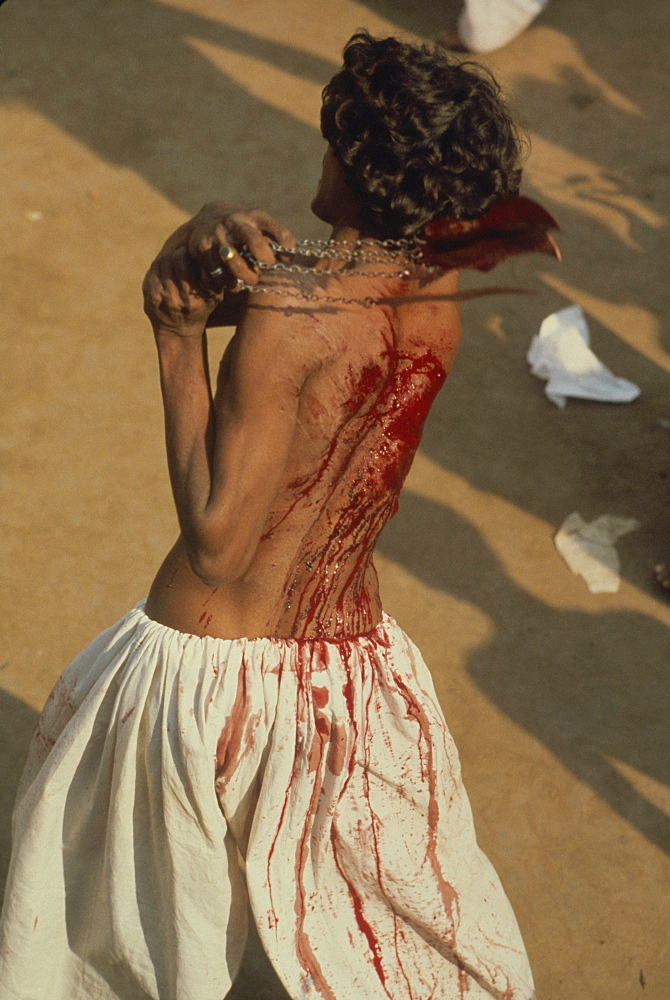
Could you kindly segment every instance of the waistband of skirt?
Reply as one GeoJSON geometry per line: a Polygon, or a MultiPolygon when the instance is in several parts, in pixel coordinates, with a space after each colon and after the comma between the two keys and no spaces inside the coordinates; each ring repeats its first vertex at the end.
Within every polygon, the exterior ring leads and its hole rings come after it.
{"type": "Polygon", "coordinates": [[[201,636],[191,633],[180,631],[150,618],[145,611],[146,599],[141,599],[128,613],[126,618],[135,617],[140,625],[161,631],[165,635],[179,636],[184,640],[188,640],[189,644],[201,642],[205,644],[213,643],[251,645],[271,645],[284,648],[309,646],[338,645],[362,642],[388,645],[390,631],[401,631],[395,620],[384,612],[379,623],[371,629],[365,632],[339,637],[312,637],[304,638],[264,636],[256,637],[239,637],[201,636]]]}

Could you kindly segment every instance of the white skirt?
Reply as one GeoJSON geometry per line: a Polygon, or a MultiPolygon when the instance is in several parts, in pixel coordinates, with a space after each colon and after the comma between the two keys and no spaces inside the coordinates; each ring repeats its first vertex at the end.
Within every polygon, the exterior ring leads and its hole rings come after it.
{"type": "Polygon", "coordinates": [[[493,867],[478,848],[457,755],[420,653],[390,617],[367,635],[345,640],[224,639],[186,635],[148,619],[140,604],[100,636],[67,667],[48,700],[32,742],[14,813],[13,849],[0,931],[0,1000],[223,1000],[237,972],[245,944],[248,900],[263,946],[293,1000],[530,1000],[534,995],[530,970],[516,921],[493,867]]]}

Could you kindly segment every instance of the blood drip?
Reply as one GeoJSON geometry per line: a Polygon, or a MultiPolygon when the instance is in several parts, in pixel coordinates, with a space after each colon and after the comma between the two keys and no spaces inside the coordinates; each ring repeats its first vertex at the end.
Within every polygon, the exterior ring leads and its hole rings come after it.
{"type": "Polygon", "coordinates": [[[322,507],[313,527],[307,533],[284,583],[285,605],[276,633],[297,638],[362,634],[375,622],[369,593],[376,594],[376,575],[371,557],[379,533],[398,507],[398,496],[415,455],[429,408],[447,376],[440,360],[429,350],[419,354],[397,353],[388,348],[378,363],[370,363],[359,372],[346,405],[347,419],[339,434],[334,437],[316,473],[293,483],[296,492],[287,510],[267,529],[264,539],[269,537],[300,507],[317,503],[322,507]]]}

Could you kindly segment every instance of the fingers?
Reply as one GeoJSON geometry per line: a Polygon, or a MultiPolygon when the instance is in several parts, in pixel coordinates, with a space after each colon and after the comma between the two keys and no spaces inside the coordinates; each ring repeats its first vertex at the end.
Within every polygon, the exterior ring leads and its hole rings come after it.
{"type": "Polygon", "coordinates": [[[160,307],[162,299],[162,289],[152,264],[145,276],[142,285],[142,291],[144,299],[144,310],[147,315],[151,317],[160,307]]]}
{"type": "Polygon", "coordinates": [[[170,253],[161,253],[153,262],[146,275],[142,286],[145,302],[145,311],[150,317],[162,319],[172,319],[179,315],[184,317],[209,312],[223,296],[222,292],[216,292],[203,283],[200,268],[190,256],[184,246],[170,253]]]}
{"type": "Polygon", "coordinates": [[[169,253],[187,244],[191,229],[191,222],[186,222],[176,229],[168,238],[161,249],[160,254],[169,253]]]}
{"type": "Polygon", "coordinates": [[[191,223],[187,247],[190,254],[197,262],[208,284],[216,288],[224,287],[233,290],[238,280],[249,285],[258,284],[260,270],[254,267],[254,260],[269,266],[275,263],[275,256],[269,243],[273,242],[289,247],[295,246],[295,238],[290,229],[268,214],[258,209],[242,210],[221,202],[213,202],[203,207],[191,223]],[[226,248],[233,248],[237,253],[228,259],[224,258],[226,248]]]}
{"type": "Polygon", "coordinates": [[[289,248],[295,247],[296,243],[294,235],[290,229],[262,210],[255,209],[231,217],[226,225],[232,237],[233,246],[239,250],[246,247],[256,260],[269,265],[275,264],[276,258],[270,242],[289,248]],[[238,240],[243,246],[238,246],[238,240]]]}
{"type": "Polygon", "coordinates": [[[269,266],[275,263],[275,258],[268,239],[254,222],[231,220],[228,228],[233,246],[239,251],[247,249],[254,259],[269,266]]]}
{"type": "Polygon", "coordinates": [[[157,276],[164,290],[165,306],[170,309],[188,309],[193,297],[202,298],[199,288],[199,273],[183,247],[170,254],[160,255],[156,262],[156,268],[157,276]]]}
{"type": "MultiPolygon", "coordinates": [[[[240,250],[248,249],[253,255],[254,251],[249,244],[253,241],[257,252],[259,248],[255,241],[258,232],[252,228],[247,232],[237,226],[229,226],[219,222],[206,235],[194,230],[188,245],[188,252],[198,264],[207,283],[217,289],[234,286],[238,278],[248,284],[257,284],[258,275],[251,265],[240,256],[240,250]],[[235,254],[228,259],[224,259],[219,251],[225,251],[229,248],[235,249],[235,254]]],[[[266,241],[262,240],[264,248],[268,248],[266,241]]],[[[273,256],[269,263],[275,262],[273,256]]]]}
{"type": "Polygon", "coordinates": [[[253,210],[252,214],[259,229],[276,243],[287,248],[294,248],[296,245],[296,240],[292,230],[268,214],[261,210],[253,210]]]}
{"type": "Polygon", "coordinates": [[[274,264],[274,257],[265,239],[252,227],[242,226],[229,228],[226,234],[226,242],[221,243],[221,251],[231,248],[235,251],[234,255],[225,259],[222,266],[230,275],[229,286],[234,286],[239,278],[246,284],[256,285],[260,278],[260,270],[253,264],[256,260],[269,264],[274,264]],[[240,255],[246,251],[251,255],[251,260],[240,255]]]}
{"type": "Polygon", "coordinates": [[[193,299],[206,300],[210,297],[201,285],[199,270],[195,263],[184,248],[180,248],[169,259],[172,269],[171,280],[175,288],[183,309],[187,310],[192,307],[193,299]]]}

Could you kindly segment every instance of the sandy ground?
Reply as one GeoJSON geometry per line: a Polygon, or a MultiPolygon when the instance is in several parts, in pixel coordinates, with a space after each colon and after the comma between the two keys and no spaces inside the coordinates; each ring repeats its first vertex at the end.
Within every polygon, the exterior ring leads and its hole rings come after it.
{"type": "MultiPolygon", "coordinates": [[[[434,409],[399,512],[382,539],[379,561],[387,608],[422,647],[460,750],[482,844],[500,871],[524,932],[542,1000],[667,1000],[670,996],[670,689],[668,682],[670,604],[650,579],[653,563],[669,555],[670,336],[666,271],[670,154],[667,2],[555,0],[527,34],[484,60],[501,77],[532,141],[525,190],[557,214],[565,262],[535,257],[503,265],[495,281],[529,288],[533,294],[480,300],[465,307],[466,334],[453,376],[434,409]],[[596,352],[613,371],[640,384],[641,398],[630,406],[572,402],[561,412],[527,370],[525,351],[543,316],[571,302],[583,305],[596,352]],[[555,553],[553,532],[573,510],[590,519],[607,512],[638,518],[642,526],[619,542],[623,580],[617,594],[593,596],[555,553]]],[[[114,0],[11,0],[0,8],[0,192],[2,320],[0,719],[0,874],[7,869],[10,806],[31,728],[55,678],[74,653],[142,596],[176,531],[163,454],[160,402],[153,345],[138,293],[143,271],[165,235],[205,201],[217,196],[265,206],[305,236],[326,235],[306,209],[323,154],[317,121],[320,88],[336,69],[341,45],[355,28],[433,39],[451,21],[447,0],[114,0]]],[[[280,996],[252,952],[235,1000],[280,996]]],[[[468,287],[491,279],[466,276],[468,287]]],[[[220,353],[226,333],[211,344],[220,353]]]]}

